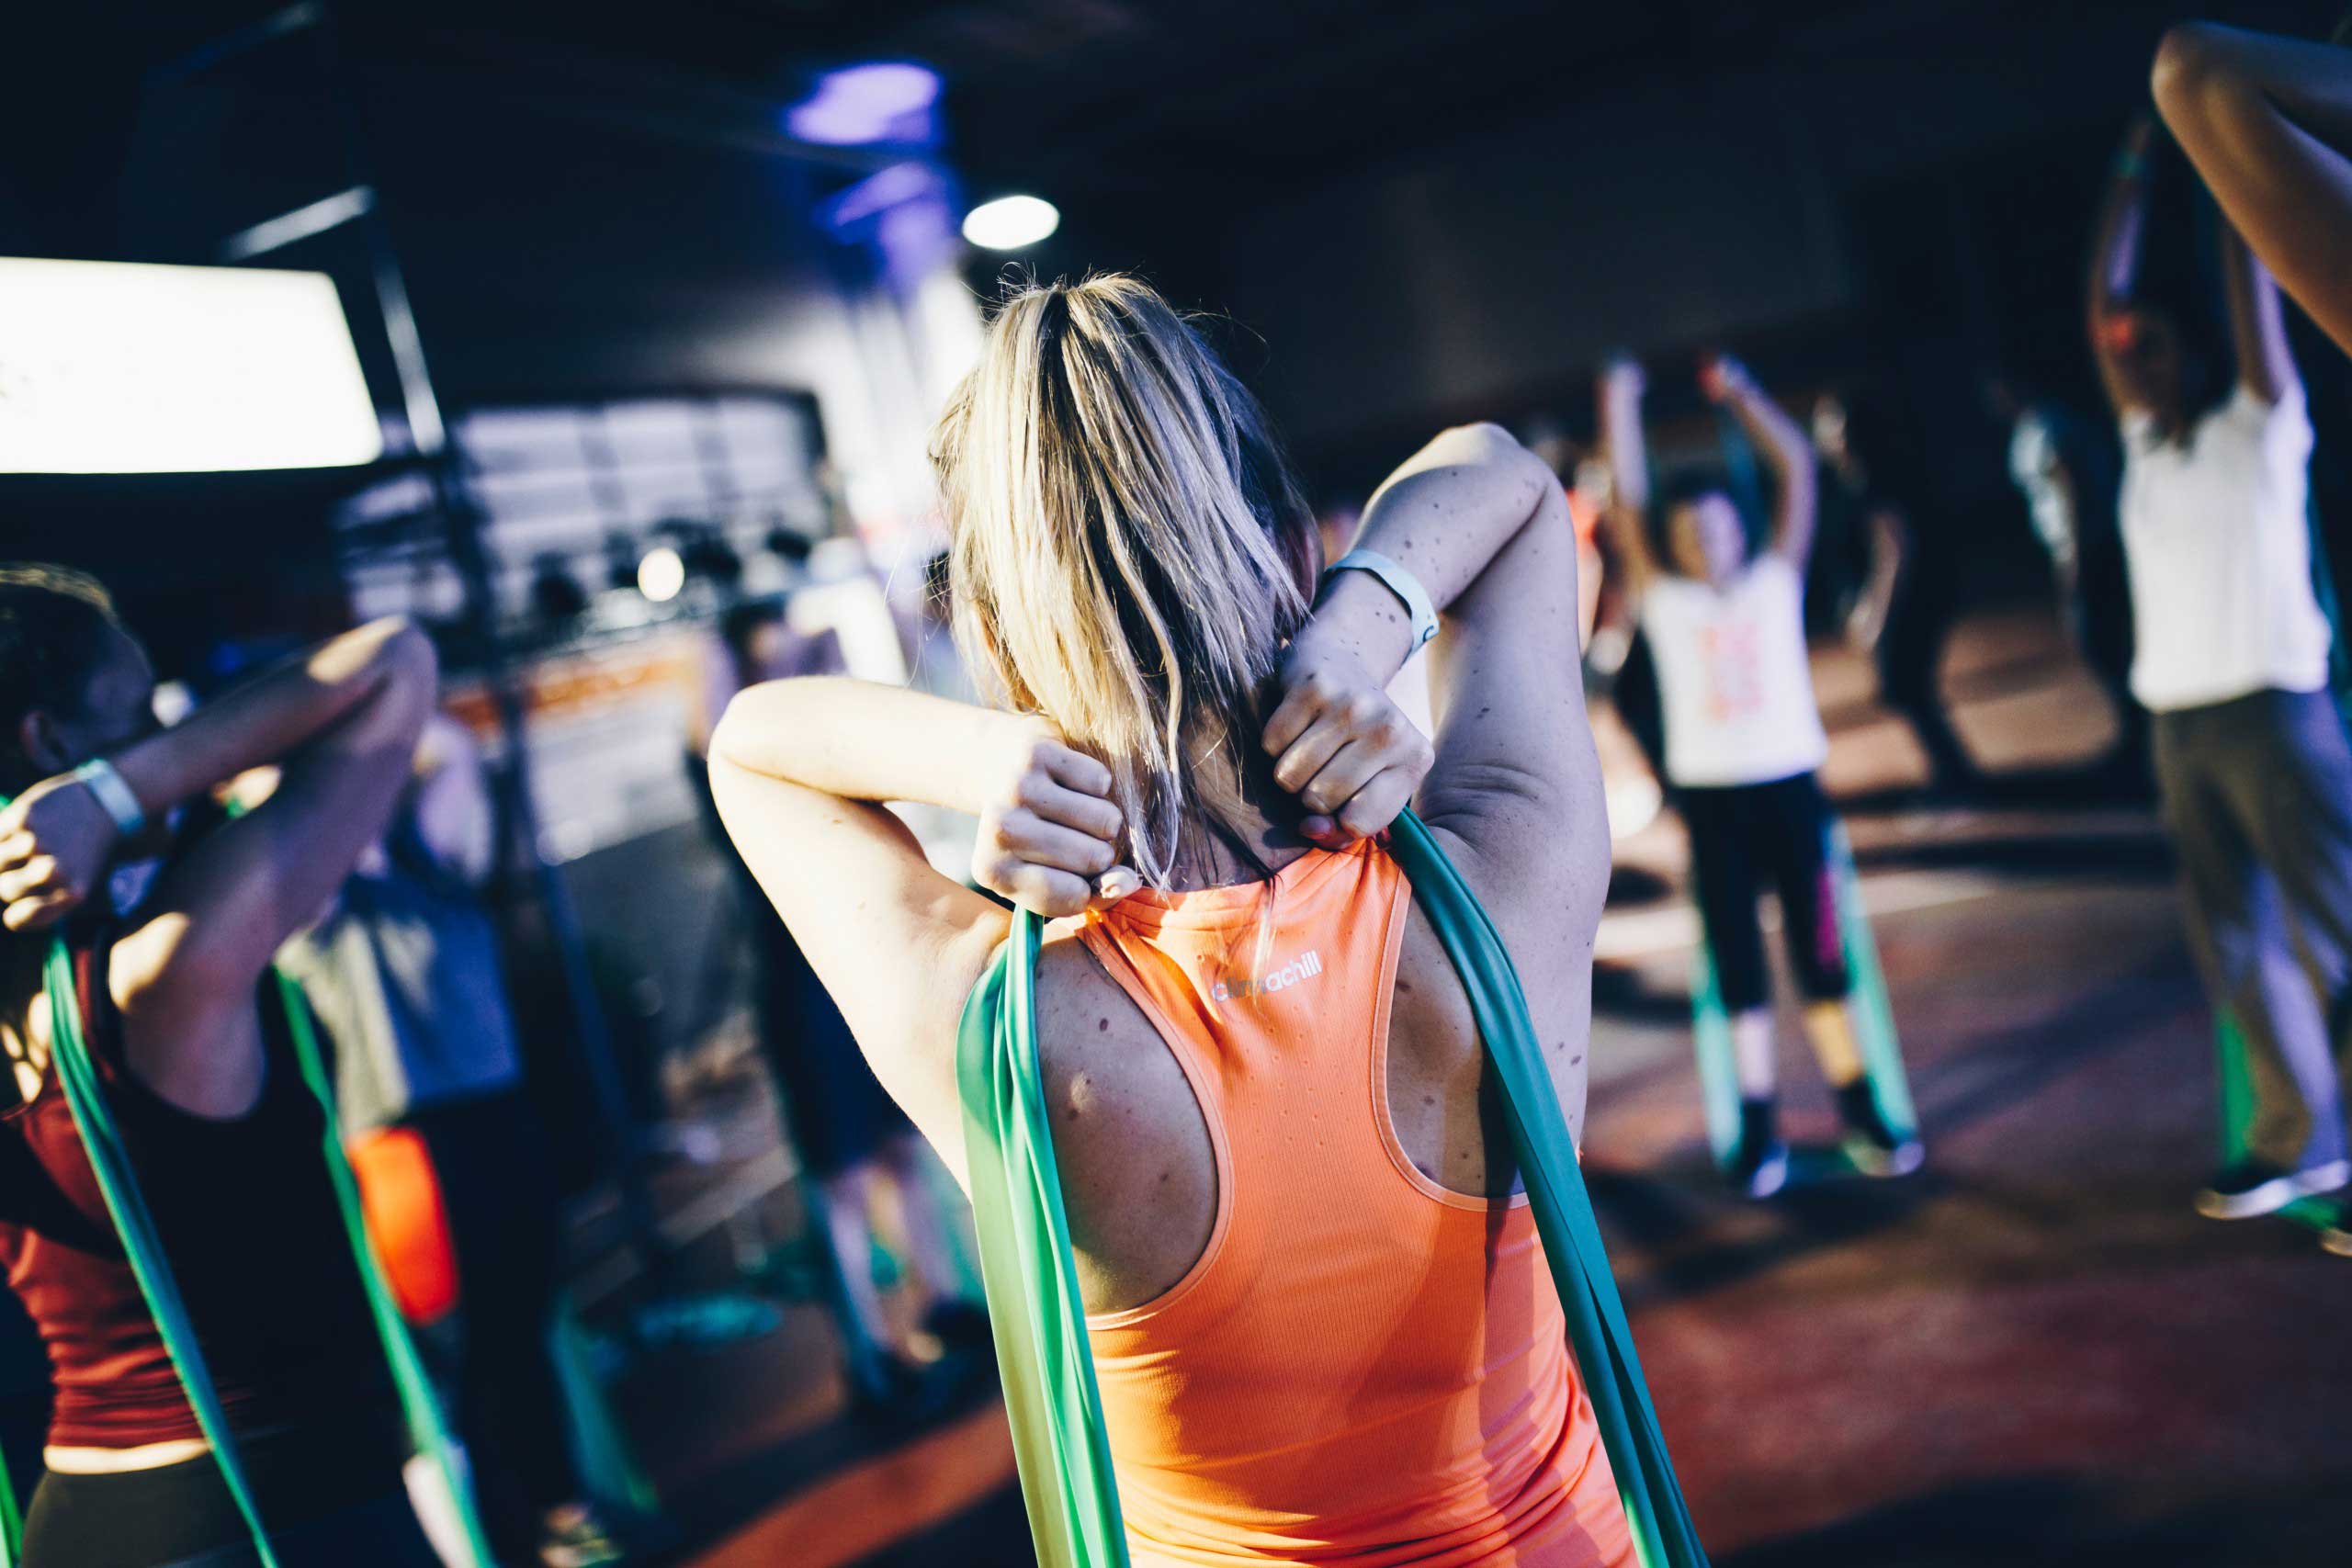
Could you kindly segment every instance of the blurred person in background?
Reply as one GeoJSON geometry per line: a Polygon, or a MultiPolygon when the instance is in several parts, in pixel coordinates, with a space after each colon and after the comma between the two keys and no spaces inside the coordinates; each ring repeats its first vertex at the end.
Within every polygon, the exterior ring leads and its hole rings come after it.
{"type": "MultiPolygon", "coordinates": [[[[813,1206],[838,1290],[853,1392],[874,1410],[920,1411],[942,1396],[961,1365],[942,1365],[945,1353],[972,1348],[986,1337],[985,1314],[965,1300],[951,1238],[923,1164],[927,1157],[914,1127],[869,1068],[837,1004],[760,886],[740,845],[718,822],[711,797],[710,757],[705,752],[689,760],[752,931],[754,1028],[779,1094],[787,1133],[817,1199],[813,1206]],[[914,1297],[911,1312],[894,1312],[882,1297],[874,1272],[876,1204],[887,1199],[896,1209],[914,1297]]],[[[789,626],[782,600],[741,604],[725,614],[713,651],[712,695],[725,697],[762,682],[840,670],[842,657],[832,631],[804,635],[789,626]]]]}
{"type": "Polygon", "coordinates": [[[1850,640],[1871,655],[1879,675],[1881,702],[1902,716],[1928,763],[1928,791],[1939,795],[1966,794],[1981,783],[1973,758],[1951,725],[1939,681],[1940,660],[1956,616],[1962,562],[1959,532],[1934,502],[1934,487],[1892,414],[1875,399],[1830,392],[1816,400],[1810,423],[1825,470],[1819,494],[1839,547],[1862,560],[1864,574],[1847,618],[1850,640]]]}
{"type": "Polygon", "coordinates": [[[148,658],[95,581],[56,567],[0,568],[0,792],[15,797],[0,815],[0,1031],[16,1093],[0,1123],[0,1259],[50,1348],[57,1394],[42,1475],[25,1525],[27,1568],[250,1562],[247,1528],[219,1471],[127,1257],[59,1080],[44,956],[61,931],[70,952],[85,1040],[279,1556],[286,1568],[435,1568],[401,1480],[411,1446],[322,1154],[322,1112],[299,1071],[269,967],[278,946],[322,907],[385,829],[435,694],[432,646],[412,626],[379,621],[320,644],[165,730],[156,727],[148,658]],[[275,764],[283,779],[267,803],[231,822],[209,808],[209,792],[249,770],[275,764]]]}
{"type": "Polygon", "coordinates": [[[2224,221],[2220,289],[2199,265],[2192,243],[2193,175],[2143,118],[2128,134],[2107,195],[2090,278],[2088,321],[2093,348],[2124,443],[2121,519],[2137,637],[2132,689],[2152,714],[2154,752],[2165,823],[2179,851],[2189,935],[2214,1006],[2227,1009],[2245,1038],[2256,1109],[2245,1159],[2216,1175],[2196,1199],[2199,1212],[2224,1220],[2264,1214],[2349,1179],[2342,1076],[2352,1061],[2352,752],[2328,688],[2332,631],[2313,594],[2309,540],[2308,468],[2314,440],[2275,283],[2224,221]]]}
{"type": "Polygon", "coordinates": [[[2056,398],[2031,391],[2011,378],[1996,374],[1984,380],[1986,408],[2009,434],[2006,457],[2010,479],[2025,502],[2032,529],[2050,558],[2061,617],[2086,668],[2104,689],[2117,719],[2119,735],[2110,757],[2120,779],[2143,778],[2147,715],[2129,690],[2133,638],[2119,519],[2119,458],[2109,437],[2056,398]]]}
{"type": "Polygon", "coordinates": [[[1689,832],[1694,892],[1731,1030],[1741,1105],[1739,1138],[1727,1165],[1731,1181],[1750,1197],[1768,1197],[1786,1184],[1790,1156],[1777,1129],[1777,1076],[1770,979],[1757,902],[1767,878],[1777,890],[1790,957],[1805,996],[1804,1030],[1836,1096],[1848,1158],[1866,1174],[1894,1177],[1918,1168],[1922,1146],[1894,1133],[1878,1111],[1846,1003],[1850,987],[1827,840],[1831,821],[1815,773],[1828,750],[1814,694],[1804,628],[1804,581],[1816,519],[1815,457],[1800,426],[1727,357],[1702,369],[1704,391],[1736,418],[1778,482],[1769,538],[1753,553],[1726,475],[1708,468],[1686,474],[1652,502],[1642,423],[1643,370],[1626,359],[1604,370],[1600,393],[1603,436],[1613,471],[1611,518],[1634,612],[1653,651],[1662,698],[1666,776],[1689,832]]]}
{"type": "Polygon", "coordinates": [[[1516,1174],[1458,978],[1376,835],[1414,798],[1512,947],[1570,1127],[1580,1124],[1590,1019],[1591,947],[1608,878],[1608,829],[1576,664],[1575,541],[1557,479],[1498,426],[1449,430],[1396,471],[1364,509],[1355,564],[1321,583],[1316,525],[1255,401],[1175,310],[1141,282],[1116,276],[1020,290],[1001,306],[936,435],[961,641],[1006,702],[1000,711],[842,679],[774,681],[738,696],[713,747],[713,781],[730,831],[842,1006],[872,1063],[955,1171],[967,1168],[956,1067],[958,1021],[1010,929],[1007,910],[937,873],[884,802],[915,799],[979,818],[978,882],[1057,923],[1037,970],[1043,1081],[1133,1561],[1140,1568],[1236,1559],[1342,1567],[1417,1560],[1587,1568],[1632,1563],[1634,1551],[1516,1174]],[[1435,748],[1384,694],[1438,615],[1435,748]]]}
{"type": "Polygon", "coordinates": [[[560,1232],[545,1134],[529,1098],[493,925],[481,891],[494,869],[496,814],[475,740],[462,724],[437,713],[429,722],[385,836],[366,849],[324,916],[282,952],[280,964],[297,978],[334,1048],[338,1111],[379,1245],[396,1279],[402,1249],[380,1233],[419,1237],[453,1271],[458,1331],[445,1381],[458,1392],[452,1413],[468,1450],[492,1547],[504,1560],[562,1568],[596,1568],[623,1556],[591,1504],[569,1448],[567,1418],[550,1344],[558,1302],[560,1232]]]}

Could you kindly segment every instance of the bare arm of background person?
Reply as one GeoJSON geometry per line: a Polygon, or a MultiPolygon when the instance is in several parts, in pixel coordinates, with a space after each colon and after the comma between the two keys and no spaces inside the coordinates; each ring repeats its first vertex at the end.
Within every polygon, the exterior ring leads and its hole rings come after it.
{"type": "Polygon", "coordinates": [[[1601,451],[1610,471],[1610,497],[1603,520],[1616,547],[1625,575],[1622,612],[1631,620],[1637,618],[1641,596],[1657,567],[1648,533],[1649,480],[1642,405],[1646,382],[1641,366],[1629,358],[1617,358],[1603,367],[1596,396],[1601,451]]]}
{"type": "Polygon", "coordinates": [[[1774,474],[1779,488],[1769,547],[1795,565],[1802,576],[1814,541],[1817,513],[1817,464],[1814,446],[1792,417],[1758,387],[1740,361],[1722,355],[1702,368],[1701,385],[1710,400],[1730,410],[1774,474]]]}
{"type": "Polygon", "coordinates": [[[2091,259],[2086,300],[2086,331],[2110,406],[2119,418],[2142,406],[2128,376],[2121,367],[2110,318],[2120,301],[2128,299],[2138,273],[2146,220],[2147,186],[2145,164],[2155,128],[2143,118],[2129,130],[2103,202],[2091,259]]]}
{"type": "Polygon", "coordinates": [[[2343,349],[2352,348],[2352,50],[2202,23],[2177,26],[2166,34],[2155,58],[2151,84],[2161,114],[2230,220],[2285,289],[2343,349]]]}
{"type": "Polygon", "coordinates": [[[2263,263],[2253,256],[2242,237],[2232,230],[2222,236],[2226,302],[2238,382],[2267,405],[2275,405],[2299,386],[2299,377],[2286,331],[2278,288],[2263,263]]]}

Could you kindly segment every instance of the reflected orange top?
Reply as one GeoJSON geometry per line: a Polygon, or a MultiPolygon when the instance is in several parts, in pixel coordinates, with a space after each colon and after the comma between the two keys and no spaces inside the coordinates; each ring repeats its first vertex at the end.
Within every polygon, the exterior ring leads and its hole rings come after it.
{"type": "Polygon", "coordinates": [[[1217,1156],[1218,1210],[1207,1251],[1183,1280],[1152,1304],[1088,1320],[1136,1568],[1308,1562],[1323,1568],[1589,1567],[1634,1562],[1629,1535],[1591,1413],[1566,1346],[1564,1318],[1524,1197],[1498,1201],[1446,1191],[1414,1167],[1394,1134],[1385,1078],[1388,1015],[1409,891],[1394,860],[1369,842],[1341,853],[1312,852],[1273,880],[1271,941],[1260,951],[1261,884],[1170,896],[1148,890],[1056,931],[1083,941],[1165,1038],[1198,1096],[1217,1156]]]}

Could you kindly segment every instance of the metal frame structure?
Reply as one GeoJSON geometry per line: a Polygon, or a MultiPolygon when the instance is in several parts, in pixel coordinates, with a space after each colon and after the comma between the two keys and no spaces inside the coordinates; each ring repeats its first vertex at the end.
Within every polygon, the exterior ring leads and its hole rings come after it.
{"type": "MultiPolygon", "coordinates": [[[[375,301],[391,353],[413,457],[430,483],[447,552],[464,588],[464,623],[480,653],[504,744],[491,778],[502,818],[503,870],[526,874],[543,910],[570,1009],[575,1043],[600,1116],[616,1145],[615,1176],[632,1247],[657,1277],[665,1257],[645,1175],[645,1140],[629,1110],[605,1017],[596,996],[576,907],[558,868],[539,847],[538,818],[525,762],[526,734],[522,689],[501,634],[490,562],[440,407],[380,196],[365,175],[367,135],[353,94],[329,90],[346,186],[335,193],[223,238],[217,250],[223,264],[246,263],[300,241],[348,226],[365,245],[375,301]]],[[[317,79],[332,87],[345,81],[345,67],[333,16],[322,0],[302,0],[150,73],[148,95],[177,89],[257,50],[295,39],[312,47],[317,79]]]]}

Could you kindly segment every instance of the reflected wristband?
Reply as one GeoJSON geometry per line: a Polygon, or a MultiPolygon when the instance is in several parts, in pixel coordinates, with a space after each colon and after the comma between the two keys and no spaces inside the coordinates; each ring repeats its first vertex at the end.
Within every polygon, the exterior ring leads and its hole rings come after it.
{"type": "Polygon", "coordinates": [[[94,758],[74,768],[71,776],[85,786],[114,822],[120,836],[125,839],[137,837],[146,826],[146,814],[135,794],[112,763],[103,758],[94,758]]]}
{"type": "Polygon", "coordinates": [[[1417,652],[1436,636],[1439,628],[1435,608],[1430,594],[1419,580],[1389,558],[1371,550],[1360,548],[1350,550],[1324,572],[1325,583],[1344,570],[1363,570],[1376,578],[1402,602],[1412,620],[1412,651],[1417,652]]]}

